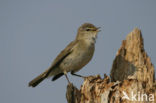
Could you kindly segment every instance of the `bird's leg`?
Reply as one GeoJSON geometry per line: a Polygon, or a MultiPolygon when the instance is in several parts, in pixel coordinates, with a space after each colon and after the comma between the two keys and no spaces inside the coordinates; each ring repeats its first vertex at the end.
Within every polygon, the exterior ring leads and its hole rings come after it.
{"type": "Polygon", "coordinates": [[[75,76],[83,78],[85,80],[86,79],[90,81],[91,83],[91,80],[86,76],[79,75],[74,73],[75,72],[71,72],[72,75],[75,76]]]}
{"type": "Polygon", "coordinates": [[[66,72],[64,74],[69,84],[71,84],[69,80],[66,72]]]}
{"type": "Polygon", "coordinates": [[[80,75],[76,74],[73,72],[71,72],[72,75],[83,78],[85,79],[87,77],[80,75]]]}

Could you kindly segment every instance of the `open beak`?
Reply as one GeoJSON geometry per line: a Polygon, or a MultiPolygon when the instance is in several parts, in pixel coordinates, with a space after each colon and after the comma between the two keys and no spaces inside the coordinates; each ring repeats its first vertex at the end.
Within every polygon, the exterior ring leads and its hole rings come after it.
{"type": "Polygon", "coordinates": [[[98,32],[102,31],[99,29],[102,27],[97,27],[96,30],[98,32]]]}

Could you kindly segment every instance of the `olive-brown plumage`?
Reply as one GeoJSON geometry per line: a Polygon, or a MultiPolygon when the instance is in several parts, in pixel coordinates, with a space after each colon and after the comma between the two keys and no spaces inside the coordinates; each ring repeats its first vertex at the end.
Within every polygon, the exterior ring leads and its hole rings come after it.
{"type": "Polygon", "coordinates": [[[74,75],[81,76],[74,73],[78,71],[84,66],[91,60],[94,53],[96,37],[97,37],[97,34],[100,30],[92,24],[88,23],[84,23],[84,24],[80,26],[78,30],[77,35],[74,41],[73,41],[63,50],[60,53],[53,62],[51,66],[41,74],[35,78],[31,81],[29,82],[29,86],[35,87],[36,86],[42,81],[46,78],[53,76],[53,81],[57,79],[63,75],[65,75],[69,83],[69,81],[67,75],[68,72],[72,72],[70,73],[74,75]]]}

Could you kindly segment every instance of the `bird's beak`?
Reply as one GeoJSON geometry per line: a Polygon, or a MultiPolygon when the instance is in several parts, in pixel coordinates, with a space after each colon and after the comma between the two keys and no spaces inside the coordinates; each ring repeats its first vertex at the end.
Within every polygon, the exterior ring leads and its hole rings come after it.
{"type": "Polygon", "coordinates": [[[102,27],[97,27],[96,30],[98,32],[102,31],[99,29],[102,27]]]}

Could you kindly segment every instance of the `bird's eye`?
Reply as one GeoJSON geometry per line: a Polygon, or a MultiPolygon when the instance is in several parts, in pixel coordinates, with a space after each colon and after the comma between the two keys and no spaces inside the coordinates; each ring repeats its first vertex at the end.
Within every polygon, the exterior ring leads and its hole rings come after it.
{"type": "Polygon", "coordinates": [[[86,31],[91,31],[91,29],[87,28],[86,31]]]}

